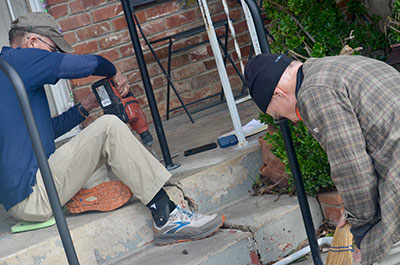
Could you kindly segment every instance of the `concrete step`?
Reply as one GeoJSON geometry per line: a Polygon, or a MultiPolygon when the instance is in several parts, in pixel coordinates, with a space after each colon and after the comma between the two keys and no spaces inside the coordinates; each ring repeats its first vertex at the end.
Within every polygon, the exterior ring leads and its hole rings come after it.
{"type": "MultiPolygon", "coordinates": [[[[226,217],[225,227],[237,229],[244,231],[251,231],[256,245],[260,260],[264,264],[285,256],[290,252],[296,249],[299,244],[307,238],[299,206],[298,201],[296,196],[280,195],[265,195],[260,197],[250,197],[235,203],[221,210],[226,217]]],[[[315,229],[322,225],[323,215],[319,205],[316,199],[310,197],[308,199],[315,229]]]]}
{"type": "MultiPolygon", "coordinates": [[[[217,211],[226,215],[226,222],[224,227],[211,237],[199,241],[182,243],[170,246],[160,247],[150,244],[121,258],[110,260],[107,264],[129,265],[136,264],[201,264],[214,265],[229,264],[233,265],[254,264],[265,264],[285,256],[290,252],[296,249],[299,244],[306,239],[306,235],[300,211],[296,197],[291,197],[284,195],[278,197],[274,195],[267,195],[260,197],[249,197],[217,211]]],[[[313,198],[309,198],[309,202],[315,227],[319,227],[322,223],[322,214],[318,202],[313,198]]]]}
{"type": "Polygon", "coordinates": [[[176,186],[183,191],[185,197],[194,203],[196,208],[201,212],[210,212],[223,207],[232,202],[247,197],[253,192],[252,187],[255,182],[258,175],[258,170],[262,163],[262,159],[260,146],[258,142],[258,136],[254,136],[249,138],[246,146],[242,148],[235,146],[223,149],[219,148],[189,157],[183,157],[178,161],[183,165],[173,172],[174,175],[170,182],[171,185],[176,186]]]}
{"type": "MultiPolygon", "coordinates": [[[[264,264],[282,257],[295,248],[306,237],[296,197],[282,195],[278,200],[276,195],[266,195],[261,197],[249,197],[217,211],[226,215],[226,225],[210,238],[193,242],[189,242],[163,247],[155,246],[153,242],[152,220],[149,211],[139,202],[131,201],[126,205],[118,210],[106,213],[90,213],[67,216],[67,221],[70,228],[75,247],[81,264],[234,264],[257,264],[258,260],[264,264]]],[[[56,227],[52,227],[18,234],[0,233],[0,264],[4,265],[23,264],[67,264],[64,252],[56,227]]],[[[322,223],[322,215],[318,204],[315,199],[309,198],[310,205],[316,228],[322,223]]],[[[3,221],[11,224],[12,220],[8,219],[3,221]]]]}
{"type": "MultiPolygon", "coordinates": [[[[79,260],[81,264],[99,264],[111,257],[114,258],[145,245],[153,240],[152,222],[150,211],[142,204],[136,201],[131,201],[124,206],[117,210],[105,213],[95,212],[67,216],[67,221],[79,260]]],[[[12,265],[17,264],[67,264],[62,244],[56,226],[53,226],[48,228],[32,231],[14,234],[7,232],[0,233],[0,264],[12,265]]],[[[13,225],[16,221],[8,218],[9,226],[13,225]]]]}
{"type": "Polygon", "coordinates": [[[214,235],[208,238],[201,240],[166,246],[151,246],[136,251],[125,257],[111,261],[106,264],[121,265],[131,265],[136,264],[140,265],[155,264],[159,265],[182,264],[192,265],[231,264],[259,264],[257,255],[251,233],[237,230],[228,229],[224,229],[219,231],[214,235]]]}

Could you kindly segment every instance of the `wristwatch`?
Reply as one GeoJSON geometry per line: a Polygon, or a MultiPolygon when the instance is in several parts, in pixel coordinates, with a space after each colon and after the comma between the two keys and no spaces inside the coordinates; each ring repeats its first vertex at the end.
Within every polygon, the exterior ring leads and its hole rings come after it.
{"type": "Polygon", "coordinates": [[[78,103],[77,107],[79,111],[84,117],[88,117],[89,116],[89,112],[80,104],[82,103],[78,103]]]}

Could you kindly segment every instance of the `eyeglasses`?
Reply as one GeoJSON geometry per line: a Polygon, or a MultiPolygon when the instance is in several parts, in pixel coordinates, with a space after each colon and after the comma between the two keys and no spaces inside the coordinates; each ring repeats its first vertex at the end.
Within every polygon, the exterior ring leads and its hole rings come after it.
{"type": "MultiPolygon", "coordinates": [[[[57,47],[55,47],[46,41],[37,36],[35,36],[38,40],[46,44],[51,48],[51,52],[63,52],[57,47]]],[[[32,36],[28,37],[26,38],[28,39],[32,36]]]]}

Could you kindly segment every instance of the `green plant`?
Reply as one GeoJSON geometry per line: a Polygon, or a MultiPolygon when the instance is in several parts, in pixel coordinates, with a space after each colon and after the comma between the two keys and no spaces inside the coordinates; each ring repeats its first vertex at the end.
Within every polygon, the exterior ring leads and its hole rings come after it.
{"type": "MultiPolygon", "coordinates": [[[[333,189],[334,185],[330,176],[330,169],[326,154],[316,140],[315,140],[301,121],[296,125],[290,124],[291,135],[299,164],[306,193],[312,196],[316,196],[318,192],[320,192],[333,189]]],[[[293,181],[284,144],[280,130],[278,130],[271,134],[267,133],[265,136],[265,140],[272,145],[271,149],[272,153],[280,159],[285,165],[286,173],[290,176],[289,181],[290,186],[289,191],[293,189],[293,181]]],[[[260,116],[260,121],[270,125],[270,126],[274,126],[274,122],[271,116],[261,113],[260,116]]]]}
{"type": "Polygon", "coordinates": [[[400,43],[400,0],[397,0],[394,2],[392,16],[387,18],[385,26],[385,32],[389,41],[391,44],[400,43]]]}
{"type": "MultiPolygon", "coordinates": [[[[368,16],[364,6],[360,1],[354,0],[347,1],[345,7],[339,8],[336,0],[326,0],[322,1],[308,0],[269,0],[264,2],[264,8],[266,12],[266,17],[271,20],[269,27],[271,32],[275,39],[270,45],[272,53],[288,53],[298,59],[305,59],[309,57],[322,57],[330,55],[338,55],[344,46],[348,45],[352,48],[363,47],[362,54],[379,59],[384,59],[381,53],[375,53],[376,50],[385,50],[388,46],[388,42],[385,34],[379,31],[377,24],[381,18],[377,16],[368,16]]],[[[360,54],[356,49],[355,54],[360,54]]]]}

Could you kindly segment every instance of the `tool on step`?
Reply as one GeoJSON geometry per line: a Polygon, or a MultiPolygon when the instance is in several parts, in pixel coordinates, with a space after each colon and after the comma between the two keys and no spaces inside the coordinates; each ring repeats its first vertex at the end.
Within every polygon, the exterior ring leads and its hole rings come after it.
{"type": "Polygon", "coordinates": [[[123,122],[128,123],[134,131],[139,134],[142,142],[145,146],[152,147],[153,142],[153,138],[149,131],[149,127],[145,115],[131,91],[127,95],[122,97],[116,88],[116,87],[112,79],[103,79],[94,83],[91,88],[101,106],[103,110],[104,114],[111,114],[115,115],[120,118],[123,122]]]}
{"type": "Polygon", "coordinates": [[[221,148],[225,148],[230,146],[238,144],[238,140],[235,134],[231,134],[233,135],[223,136],[219,137],[217,140],[218,143],[221,148]]]}
{"type": "Polygon", "coordinates": [[[208,144],[198,147],[184,151],[184,156],[188,156],[192,155],[205,151],[213,149],[217,147],[217,144],[213,142],[213,143],[208,144]]]}

